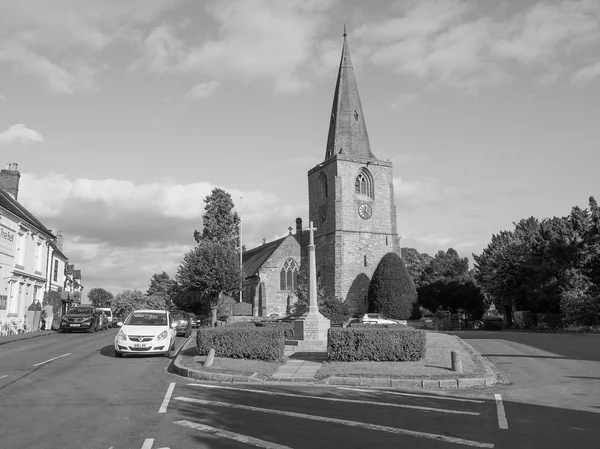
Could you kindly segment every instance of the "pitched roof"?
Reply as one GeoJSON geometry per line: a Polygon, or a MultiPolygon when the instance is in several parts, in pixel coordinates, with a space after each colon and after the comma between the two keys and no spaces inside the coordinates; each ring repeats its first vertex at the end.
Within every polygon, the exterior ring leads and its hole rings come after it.
{"type": "Polygon", "coordinates": [[[257,247],[247,251],[242,254],[242,261],[245,277],[249,277],[254,276],[265,262],[273,253],[287,236],[257,247]]]}
{"type": "Polygon", "coordinates": [[[375,158],[371,150],[366,125],[364,118],[352,63],[346,37],[346,32],[344,27],[344,39],[333,102],[325,159],[326,160],[340,153],[351,156],[371,158],[375,158]]]}
{"type": "Polygon", "coordinates": [[[65,261],[68,260],[67,256],[58,248],[54,242],[52,242],[50,246],[53,248],[55,254],[65,259],[65,261]]]}
{"type": "Polygon", "coordinates": [[[0,190],[0,207],[4,208],[28,224],[47,234],[52,238],[54,238],[52,232],[48,229],[31,213],[8,193],[1,189],[0,190]]]}

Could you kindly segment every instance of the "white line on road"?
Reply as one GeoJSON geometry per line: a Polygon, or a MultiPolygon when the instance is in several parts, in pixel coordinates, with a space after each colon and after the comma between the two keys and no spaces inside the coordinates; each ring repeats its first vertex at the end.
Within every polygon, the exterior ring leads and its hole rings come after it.
{"type": "Polygon", "coordinates": [[[477,416],[481,414],[478,412],[452,410],[439,408],[411,405],[403,404],[387,403],[372,401],[355,400],[336,398],[314,396],[289,393],[277,392],[230,387],[218,385],[198,384],[188,384],[192,386],[201,386],[207,388],[225,389],[232,390],[270,395],[312,399],[359,404],[375,405],[379,406],[414,409],[430,412],[430,411],[454,414],[461,414],[477,416]]]}
{"type": "Polygon", "coordinates": [[[66,356],[71,355],[71,353],[67,353],[62,355],[61,355],[39,363],[32,365],[35,367],[43,364],[48,363],[55,360],[66,356]]]}
{"type": "Polygon", "coordinates": [[[218,406],[244,410],[282,415],[297,418],[339,424],[359,428],[365,428],[371,430],[376,430],[396,434],[407,435],[450,443],[460,444],[474,447],[493,448],[495,444],[489,443],[485,443],[442,435],[397,428],[366,423],[313,415],[309,415],[300,413],[262,408],[251,406],[212,401],[183,397],[177,397],[175,400],[210,406],[218,406]]]}
{"type": "Polygon", "coordinates": [[[202,424],[192,422],[185,420],[173,422],[179,425],[197,430],[244,443],[253,445],[260,448],[267,449],[291,449],[290,447],[266,441],[258,439],[241,434],[217,428],[202,424]]]}
{"type": "Polygon", "coordinates": [[[416,397],[423,398],[430,398],[447,400],[451,400],[465,402],[479,403],[483,403],[486,401],[480,400],[468,399],[451,397],[439,395],[435,395],[415,394],[396,392],[392,392],[385,390],[374,390],[360,389],[345,387],[338,387],[339,389],[346,390],[362,392],[371,392],[369,393],[377,392],[395,395],[416,397]]]}
{"type": "Polygon", "coordinates": [[[147,440],[146,438],[141,449],[152,449],[153,443],[154,443],[154,439],[152,438],[148,438],[147,440]]]}
{"type": "Polygon", "coordinates": [[[166,413],[168,405],[170,401],[175,385],[174,381],[172,384],[171,382],[168,388],[163,401],[159,409],[158,413],[166,413]]]}
{"type": "Polygon", "coordinates": [[[508,424],[501,396],[500,394],[495,394],[495,398],[498,418],[498,424],[500,429],[508,429],[508,424]]]}

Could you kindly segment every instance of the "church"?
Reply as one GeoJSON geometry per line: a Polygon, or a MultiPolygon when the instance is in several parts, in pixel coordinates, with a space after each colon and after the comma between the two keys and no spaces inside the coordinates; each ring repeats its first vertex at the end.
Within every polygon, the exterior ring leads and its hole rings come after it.
{"type": "MultiPolygon", "coordinates": [[[[315,234],[317,275],[327,292],[347,302],[355,313],[367,312],[367,296],[370,280],[380,260],[386,253],[394,252],[400,255],[400,241],[397,231],[393,184],[393,168],[391,162],[377,159],[371,149],[346,36],[344,31],[344,41],[334,94],[324,160],[308,171],[309,220],[316,229],[315,234]]],[[[243,302],[252,303],[254,316],[268,317],[274,315],[281,317],[289,314],[295,300],[298,274],[303,263],[307,263],[306,255],[308,240],[307,232],[303,230],[302,220],[297,217],[295,233],[291,226],[287,236],[244,252],[242,256],[244,272],[243,302]]]]}

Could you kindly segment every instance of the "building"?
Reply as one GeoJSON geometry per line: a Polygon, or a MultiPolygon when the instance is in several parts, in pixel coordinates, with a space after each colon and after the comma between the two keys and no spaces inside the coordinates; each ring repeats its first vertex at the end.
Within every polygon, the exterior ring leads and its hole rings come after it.
{"type": "Polygon", "coordinates": [[[0,170],[0,322],[5,323],[9,321],[18,325],[22,326],[27,308],[35,301],[42,303],[47,271],[49,248],[55,237],[41,222],[22,205],[18,201],[18,195],[20,175],[17,164],[7,164],[6,169],[0,170]]]}
{"type": "MultiPolygon", "coordinates": [[[[317,274],[321,279],[322,286],[330,293],[350,304],[355,313],[365,312],[367,308],[367,293],[371,277],[380,260],[386,253],[394,252],[400,255],[400,241],[397,231],[393,184],[393,168],[391,162],[377,159],[371,149],[365,120],[352,64],[346,33],[344,39],[334,95],[324,159],[308,172],[309,208],[309,219],[316,228],[315,235],[317,274]]],[[[289,303],[294,301],[293,290],[287,280],[291,269],[292,283],[302,261],[306,245],[301,219],[297,219],[296,236],[290,235],[245,252],[242,257],[245,275],[243,300],[256,304],[259,316],[281,315],[289,312],[289,303]]]]}
{"type": "Polygon", "coordinates": [[[81,284],[81,270],[75,270],[73,265],[68,263],[69,259],[63,254],[63,246],[64,238],[61,231],[57,231],[55,242],[50,244],[49,253],[49,262],[46,275],[47,282],[45,287],[45,291],[61,292],[62,308],[64,313],[68,305],[75,303],[81,303],[81,298],[83,287],[81,284]]]}

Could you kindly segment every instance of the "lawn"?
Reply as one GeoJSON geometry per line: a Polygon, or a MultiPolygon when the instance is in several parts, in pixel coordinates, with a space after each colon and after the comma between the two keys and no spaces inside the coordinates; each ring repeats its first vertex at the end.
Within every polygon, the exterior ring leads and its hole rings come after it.
{"type": "Polygon", "coordinates": [[[452,335],[435,332],[427,332],[426,356],[418,361],[394,362],[325,362],[317,374],[317,378],[325,378],[331,376],[368,377],[427,378],[433,379],[440,378],[446,378],[451,374],[455,377],[471,377],[475,375],[482,375],[486,373],[485,367],[473,354],[473,349],[457,337],[452,335]],[[451,367],[451,354],[454,350],[460,352],[464,374],[453,374],[451,367]]]}

